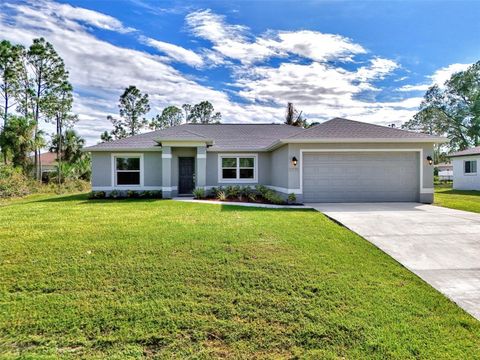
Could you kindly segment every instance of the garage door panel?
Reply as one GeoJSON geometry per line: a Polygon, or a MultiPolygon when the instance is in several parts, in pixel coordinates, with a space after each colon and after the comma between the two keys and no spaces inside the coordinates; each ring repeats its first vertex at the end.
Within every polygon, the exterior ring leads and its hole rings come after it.
{"type": "Polygon", "coordinates": [[[367,152],[363,153],[357,152],[347,153],[305,153],[303,157],[303,191],[304,201],[311,202],[369,202],[382,201],[417,201],[419,190],[419,175],[418,156],[416,152],[367,152]]]}

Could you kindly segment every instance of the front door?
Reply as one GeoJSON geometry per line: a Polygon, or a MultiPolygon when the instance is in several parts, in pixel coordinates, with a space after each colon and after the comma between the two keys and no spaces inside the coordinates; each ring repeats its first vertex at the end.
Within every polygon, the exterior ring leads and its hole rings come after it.
{"type": "Polygon", "coordinates": [[[179,157],[179,186],[178,191],[179,195],[192,194],[195,185],[194,182],[194,177],[195,159],[192,157],[179,157]]]}

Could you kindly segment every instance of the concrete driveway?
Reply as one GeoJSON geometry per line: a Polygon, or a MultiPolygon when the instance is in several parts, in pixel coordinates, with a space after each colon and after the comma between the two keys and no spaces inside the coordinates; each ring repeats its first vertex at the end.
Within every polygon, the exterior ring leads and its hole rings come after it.
{"type": "Polygon", "coordinates": [[[388,254],[452,300],[480,321],[480,214],[415,203],[375,203],[333,204],[320,203],[318,204],[306,204],[327,215],[363,237],[388,254]]]}

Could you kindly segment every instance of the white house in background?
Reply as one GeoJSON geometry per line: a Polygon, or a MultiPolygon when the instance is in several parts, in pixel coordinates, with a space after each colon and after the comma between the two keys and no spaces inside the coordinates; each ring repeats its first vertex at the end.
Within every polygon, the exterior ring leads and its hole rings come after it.
{"type": "Polygon", "coordinates": [[[480,146],[477,147],[457,152],[450,155],[453,166],[453,188],[459,190],[480,190],[480,175],[478,172],[478,168],[480,161],[480,146]]]}
{"type": "Polygon", "coordinates": [[[449,162],[443,162],[445,163],[440,163],[435,165],[435,169],[436,168],[438,172],[438,176],[439,180],[444,181],[452,181],[453,179],[453,164],[449,162]]]}

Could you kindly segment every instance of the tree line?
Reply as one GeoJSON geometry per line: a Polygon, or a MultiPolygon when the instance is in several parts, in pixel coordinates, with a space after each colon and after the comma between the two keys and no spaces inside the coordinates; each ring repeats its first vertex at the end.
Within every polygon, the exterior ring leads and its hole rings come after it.
{"type": "Polygon", "coordinates": [[[101,141],[106,142],[115,140],[139,134],[143,129],[159,130],[178,125],[184,122],[195,124],[201,124],[220,123],[221,119],[221,112],[216,112],[212,104],[208,101],[203,101],[195,105],[183,104],[181,108],[174,106],[168,106],[163,109],[161,114],[157,114],[149,120],[145,116],[151,109],[149,101],[149,95],[141,92],[136,86],[131,85],[127,87],[119,99],[119,117],[107,116],[107,118],[112,124],[114,128],[110,131],[106,131],[100,135],[101,141]]]}
{"type": "Polygon", "coordinates": [[[32,174],[37,180],[41,180],[40,150],[48,145],[51,151],[56,152],[58,165],[58,180],[61,181],[62,160],[67,163],[62,167],[72,166],[77,162],[84,162],[78,166],[85,168],[88,161],[80,151],[85,141],[77,135],[73,128],[79,117],[72,112],[73,100],[73,88],[69,80],[69,74],[62,59],[51,44],[43,38],[36,38],[28,48],[5,40],[0,41],[0,115],[2,120],[0,136],[0,146],[4,164],[10,163],[14,166],[19,167],[27,174],[32,174]],[[40,122],[51,123],[55,125],[55,133],[51,135],[51,140],[47,141],[45,132],[39,128],[40,122]],[[32,163],[30,154],[34,154],[32,163]]]}

